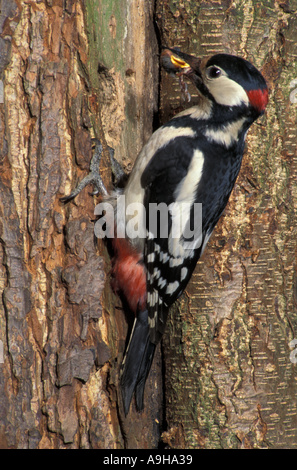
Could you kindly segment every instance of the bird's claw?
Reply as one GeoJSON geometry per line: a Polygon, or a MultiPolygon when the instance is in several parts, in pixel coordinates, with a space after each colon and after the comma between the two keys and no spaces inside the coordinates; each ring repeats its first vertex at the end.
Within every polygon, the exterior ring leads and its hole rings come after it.
{"type": "MultiPolygon", "coordinates": [[[[99,195],[97,194],[107,195],[108,193],[102,180],[99,169],[102,156],[103,149],[102,145],[98,139],[93,139],[93,148],[94,152],[90,164],[90,173],[85,177],[83,179],[71,193],[70,195],[60,198],[61,201],[66,203],[75,198],[87,185],[92,184],[95,190],[89,194],[94,195],[99,195]]],[[[114,150],[108,146],[110,156],[111,168],[115,178],[115,183],[121,180],[125,174],[121,166],[118,162],[114,157],[114,150]]]]}

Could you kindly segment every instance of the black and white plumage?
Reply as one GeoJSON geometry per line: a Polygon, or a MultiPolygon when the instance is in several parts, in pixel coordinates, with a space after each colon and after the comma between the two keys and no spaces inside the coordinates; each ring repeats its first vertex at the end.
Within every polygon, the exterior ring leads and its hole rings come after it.
{"type": "MultiPolygon", "coordinates": [[[[166,70],[189,78],[198,89],[200,100],[199,104],[179,114],[155,132],[138,156],[124,192],[127,205],[136,202],[142,203],[145,210],[146,237],[127,241],[139,256],[137,263],[142,263],[146,279],[146,304],[138,307],[135,315],[140,315],[140,321],[136,319],[134,328],[122,367],[121,386],[126,415],[135,389],[137,409],[142,409],[145,382],[150,369],[155,347],[164,332],[169,308],[184,290],[203,251],[227,203],[240,169],[246,133],[251,125],[264,111],[268,101],[268,91],[264,78],[254,66],[242,58],[225,54],[217,54],[204,63],[199,59],[174,49],[165,49],[162,55],[163,65],[166,70]],[[200,229],[195,231],[191,240],[185,240],[183,236],[173,239],[171,231],[174,220],[170,212],[153,229],[149,223],[150,206],[164,204],[168,207],[174,207],[174,217],[182,217],[182,228],[194,220],[194,203],[202,203],[202,221],[200,229]],[[162,224],[168,224],[168,237],[161,236],[162,224]]],[[[125,291],[125,282],[118,279],[119,288],[125,291]]],[[[137,291],[132,294],[141,297],[137,291]]]]}

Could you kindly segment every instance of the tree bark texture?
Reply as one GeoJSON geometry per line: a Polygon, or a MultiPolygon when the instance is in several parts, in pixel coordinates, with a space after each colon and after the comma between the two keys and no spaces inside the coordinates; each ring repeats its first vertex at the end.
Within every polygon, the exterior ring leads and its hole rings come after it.
{"type": "MultiPolygon", "coordinates": [[[[266,114],[254,125],[249,133],[241,172],[226,210],[216,229],[185,293],[172,312],[163,346],[166,372],[166,418],[168,429],[162,439],[173,447],[185,448],[295,448],[297,444],[296,362],[292,361],[292,340],[297,337],[296,284],[296,234],[297,228],[296,157],[296,105],[297,1],[279,2],[233,1],[159,1],[157,3],[157,15],[162,42],[204,57],[223,52],[240,55],[253,62],[263,73],[269,83],[270,99],[266,114]]],[[[162,120],[166,120],[180,108],[179,93],[165,75],[161,84],[161,104],[162,120]]]]}
{"type": "MultiPolygon", "coordinates": [[[[289,343],[297,337],[296,302],[296,98],[296,1],[258,3],[253,0],[227,1],[157,0],[156,4],[145,0],[42,0],[38,1],[0,0],[0,292],[0,448],[156,448],[161,437],[164,445],[174,448],[296,447],[296,368],[289,343]],[[92,137],[100,138],[103,146],[101,173],[107,186],[112,187],[107,146],[114,148],[116,156],[128,173],[139,151],[152,132],[158,97],[158,47],[154,30],[157,25],[159,42],[202,56],[222,51],[238,54],[250,60],[263,71],[270,88],[270,101],[266,115],[258,121],[249,134],[242,170],[231,199],[185,294],[172,310],[163,344],[165,380],[164,422],[162,426],[161,356],[159,347],[146,389],[144,413],[138,414],[132,405],[131,414],[124,419],[118,389],[118,373],[132,319],[126,316],[120,301],[110,287],[110,262],[105,244],[94,240],[94,207],[100,199],[89,194],[92,188],[86,188],[67,206],[58,199],[68,194],[89,171],[92,137]]],[[[163,123],[186,105],[180,101],[178,83],[161,73],[159,118],[163,123]]],[[[191,89],[192,105],[195,101],[195,90],[191,89]]]]}
{"type": "Polygon", "coordinates": [[[158,355],[148,389],[146,412],[140,415],[133,410],[127,420],[121,419],[121,403],[117,393],[118,370],[123,354],[127,332],[127,323],[119,300],[112,293],[109,281],[110,265],[107,251],[103,243],[94,242],[94,208],[99,199],[88,195],[92,188],[85,188],[73,202],[65,205],[58,198],[68,195],[78,182],[88,173],[91,155],[91,137],[100,138],[104,149],[101,170],[106,184],[110,185],[110,172],[107,153],[107,144],[116,150],[116,155],[128,170],[151,132],[157,94],[153,86],[147,86],[146,76],[154,84],[158,63],[152,23],[152,4],[142,1],[128,2],[106,1],[1,1],[1,75],[0,240],[0,337],[3,354],[0,367],[0,446],[6,448],[88,448],[155,447],[159,441],[158,424],[160,396],[158,355]]]}

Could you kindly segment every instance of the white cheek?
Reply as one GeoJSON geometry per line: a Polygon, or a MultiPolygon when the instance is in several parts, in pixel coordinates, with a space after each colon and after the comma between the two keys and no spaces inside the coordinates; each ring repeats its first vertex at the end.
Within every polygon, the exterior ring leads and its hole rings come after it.
{"type": "Polygon", "coordinates": [[[239,84],[225,76],[222,76],[218,78],[211,80],[207,79],[206,82],[207,87],[217,103],[222,105],[229,106],[234,106],[242,104],[242,103],[248,105],[249,101],[247,94],[243,88],[239,84]]]}

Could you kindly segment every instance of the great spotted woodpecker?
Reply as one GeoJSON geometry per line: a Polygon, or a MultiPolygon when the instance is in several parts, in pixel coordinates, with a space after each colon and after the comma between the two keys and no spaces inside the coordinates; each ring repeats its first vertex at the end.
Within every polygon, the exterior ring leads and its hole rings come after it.
{"type": "MultiPolygon", "coordinates": [[[[246,134],[250,126],[264,111],[268,101],[268,91],[266,83],[260,72],[248,61],[232,55],[218,54],[204,61],[174,49],[165,48],[161,57],[164,68],[169,72],[192,80],[199,93],[199,104],[177,115],[153,134],[140,153],[124,189],[105,196],[105,200],[112,204],[117,212],[113,220],[106,222],[113,225],[113,271],[116,287],[124,296],[135,315],[135,321],[121,369],[120,384],[125,414],[127,415],[134,391],[138,411],[142,410],[145,383],[151,367],[155,349],[164,332],[169,308],[183,292],[204,249],[227,203],[241,166],[246,134]],[[141,213],[139,219],[143,225],[143,236],[130,237],[127,228],[132,212],[119,211],[121,196],[125,196],[125,208],[137,203],[141,213]],[[183,230],[177,235],[172,233],[177,218],[181,229],[195,225],[195,208],[197,203],[202,204],[202,216],[197,228],[190,232],[190,239],[186,238],[183,230]],[[151,226],[149,215],[152,207],[160,207],[161,203],[167,207],[166,217],[151,226]],[[162,235],[163,224],[167,225],[167,236],[162,235]],[[117,236],[118,232],[124,233],[124,239],[117,236]]],[[[102,182],[97,187],[102,193],[102,182]]]]}

